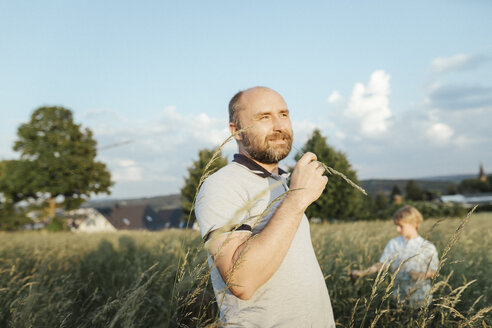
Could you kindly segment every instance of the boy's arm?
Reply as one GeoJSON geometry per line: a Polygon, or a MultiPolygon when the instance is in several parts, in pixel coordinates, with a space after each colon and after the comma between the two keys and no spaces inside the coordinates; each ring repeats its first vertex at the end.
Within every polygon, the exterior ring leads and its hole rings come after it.
{"type": "Polygon", "coordinates": [[[350,272],[350,276],[351,276],[353,280],[355,280],[359,278],[367,275],[376,273],[380,271],[382,267],[382,263],[380,262],[376,262],[378,263],[375,263],[371,266],[365,269],[361,270],[353,270],[350,272]]]}
{"type": "Polygon", "coordinates": [[[429,264],[426,272],[420,272],[412,270],[409,272],[409,276],[413,281],[422,280],[433,279],[436,275],[439,261],[437,251],[434,245],[428,244],[423,250],[424,254],[431,260],[429,264]]]}
{"type": "Polygon", "coordinates": [[[410,278],[415,281],[420,280],[432,279],[436,275],[436,271],[434,270],[428,270],[427,272],[423,272],[411,271],[409,273],[410,278]]]}

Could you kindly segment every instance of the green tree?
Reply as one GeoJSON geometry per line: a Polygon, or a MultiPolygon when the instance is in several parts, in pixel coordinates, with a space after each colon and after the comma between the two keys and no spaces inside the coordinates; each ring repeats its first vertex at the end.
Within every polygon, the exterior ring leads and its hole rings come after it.
{"type": "Polygon", "coordinates": [[[374,202],[374,209],[377,211],[385,209],[388,205],[388,200],[387,196],[380,192],[378,192],[375,197],[374,202]]]}
{"type": "Polygon", "coordinates": [[[72,112],[68,109],[61,107],[40,107],[34,111],[29,122],[21,125],[17,131],[18,138],[14,145],[14,150],[20,152],[21,160],[24,168],[28,167],[33,174],[18,177],[13,183],[12,190],[16,193],[23,189],[22,195],[34,193],[36,197],[48,202],[50,206],[50,217],[54,217],[57,197],[62,196],[62,205],[67,209],[75,208],[87,200],[91,194],[110,193],[109,188],[112,184],[109,172],[104,163],[94,160],[97,154],[96,145],[92,132],[88,129],[82,129],[81,125],[74,123],[72,112]]]}
{"type": "Polygon", "coordinates": [[[228,163],[227,158],[222,157],[222,152],[220,151],[217,153],[215,158],[205,173],[206,166],[212,159],[217,150],[218,149],[201,149],[198,154],[198,158],[191,166],[187,168],[188,175],[185,179],[184,185],[181,189],[182,220],[182,221],[189,224],[193,223],[196,219],[193,207],[193,202],[199,186],[200,182],[204,180],[207,176],[211,174],[228,163]],[[188,222],[188,217],[190,221],[188,222]]]}
{"type": "Polygon", "coordinates": [[[405,187],[406,198],[407,200],[418,201],[423,199],[423,193],[419,186],[413,180],[409,180],[406,186],[405,187]]]}
{"type": "Polygon", "coordinates": [[[361,219],[369,219],[373,218],[375,210],[375,202],[373,198],[369,196],[362,196],[362,200],[358,209],[357,212],[356,218],[361,219]]]}
{"type": "Polygon", "coordinates": [[[460,192],[465,193],[479,193],[492,192],[492,179],[490,174],[487,179],[488,180],[482,181],[478,179],[466,179],[461,181],[459,186],[458,188],[460,192]]]}
{"type": "Polygon", "coordinates": [[[31,163],[27,161],[13,160],[0,161],[0,230],[16,230],[22,225],[31,221],[24,215],[23,208],[19,208],[14,205],[22,200],[29,200],[36,199],[36,194],[30,185],[35,173],[33,172],[31,163]]]}
{"type": "Polygon", "coordinates": [[[400,196],[403,194],[398,186],[399,185],[394,184],[391,191],[390,196],[390,202],[393,203],[395,199],[395,196],[399,195],[400,196]]]}
{"type": "MultiPolygon", "coordinates": [[[[306,211],[306,214],[309,218],[316,217],[323,219],[333,219],[331,218],[343,219],[359,217],[362,201],[362,194],[339,177],[328,175],[329,181],[324,191],[317,201],[310,205],[306,211]]],[[[358,180],[355,170],[353,170],[344,153],[336,150],[327,143],[326,138],[322,136],[319,130],[315,129],[312,134],[303,147],[301,151],[296,154],[295,159],[299,160],[305,152],[311,152],[316,154],[318,161],[322,162],[328,166],[346,175],[349,179],[358,184],[358,180]]]]}
{"type": "Polygon", "coordinates": [[[453,184],[448,185],[446,189],[446,194],[450,195],[454,195],[458,193],[458,187],[457,185],[453,183],[453,184]]]}
{"type": "Polygon", "coordinates": [[[13,202],[7,199],[2,195],[0,193],[0,230],[16,230],[25,223],[29,222],[28,218],[23,215],[15,210],[13,202]]]}

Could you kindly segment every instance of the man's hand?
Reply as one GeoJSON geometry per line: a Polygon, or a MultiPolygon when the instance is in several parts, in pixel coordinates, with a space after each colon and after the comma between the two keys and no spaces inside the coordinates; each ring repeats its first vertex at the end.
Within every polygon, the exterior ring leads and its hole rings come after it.
{"type": "Polygon", "coordinates": [[[290,189],[292,190],[287,197],[290,198],[294,198],[297,203],[301,208],[302,212],[313,202],[317,200],[323,191],[328,181],[327,176],[322,175],[325,171],[322,165],[318,162],[315,154],[308,152],[302,156],[300,160],[297,163],[291,176],[290,189]]]}

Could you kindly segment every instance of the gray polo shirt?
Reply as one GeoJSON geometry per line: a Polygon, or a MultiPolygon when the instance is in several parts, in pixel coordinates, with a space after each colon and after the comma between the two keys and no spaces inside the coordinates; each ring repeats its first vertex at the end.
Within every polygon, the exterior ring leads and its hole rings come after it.
{"type": "MultiPolygon", "coordinates": [[[[334,319],[328,291],[312,245],[308,220],[304,215],[289,249],[281,265],[271,278],[257,290],[251,299],[242,301],[225,288],[225,284],[217,268],[213,266],[211,278],[220,312],[221,321],[229,327],[335,327],[334,319]]],[[[206,241],[212,231],[225,227],[227,229],[219,233],[228,233],[233,230],[254,235],[262,231],[283,199],[288,188],[286,180],[288,174],[279,169],[279,177],[270,173],[244,155],[235,155],[234,161],[208,177],[202,186],[197,197],[195,212],[202,236],[206,241]]],[[[209,256],[209,263],[212,267],[212,260],[209,256]]]]}

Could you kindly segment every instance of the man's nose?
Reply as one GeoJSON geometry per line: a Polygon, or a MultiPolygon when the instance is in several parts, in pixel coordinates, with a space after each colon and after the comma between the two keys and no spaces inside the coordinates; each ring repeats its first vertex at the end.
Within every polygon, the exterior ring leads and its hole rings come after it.
{"type": "Polygon", "coordinates": [[[273,119],[273,129],[276,131],[281,131],[285,130],[288,124],[288,118],[286,118],[278,116],[274,116],[273,119]]]}

